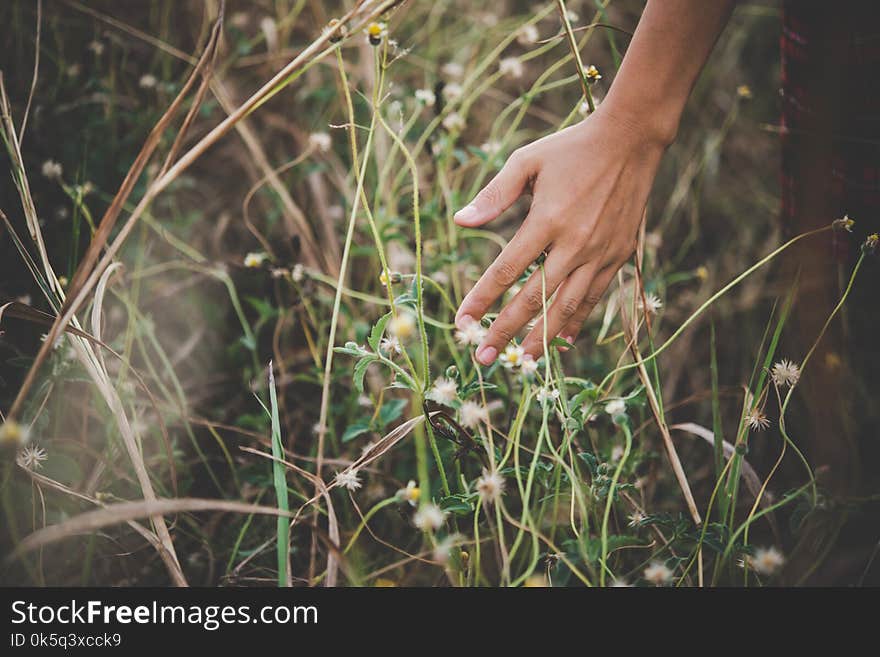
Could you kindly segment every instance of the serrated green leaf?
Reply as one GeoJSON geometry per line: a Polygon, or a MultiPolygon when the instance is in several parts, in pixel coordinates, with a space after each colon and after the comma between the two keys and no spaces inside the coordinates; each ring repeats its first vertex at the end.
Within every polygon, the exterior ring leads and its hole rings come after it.
{"type": "Polygon", "coordinates": [[[363,358],[355,365],[353,376],[353,381],[358,392],[363,393],[364,389],[364,380],[367,370],[370,365],[379,359],[375,356],[371,355],[363,358]]]}
{"type": "Polygon", "coordinates": [[[392,315],[392,313],[388,312],[377,320],[371,331],[367,341],[370,347],[377,352],[379,351],[379,344],[384,333],[385,327],[392,315]]]}

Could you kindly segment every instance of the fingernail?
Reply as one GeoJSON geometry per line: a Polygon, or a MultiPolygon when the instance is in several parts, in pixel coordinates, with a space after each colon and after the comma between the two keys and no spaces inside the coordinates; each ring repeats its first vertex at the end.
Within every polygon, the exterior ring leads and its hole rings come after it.
{"type": "Polygon", "coordinates": [[[481,346],[476,352],[476,358],[482,365],[490,365],[495,359],[497,355],[497,349],[492,346],[481,346]]]}
{"type": "Polygon", "coordinates": [[[463,222],[467,223],[476,219],[479,213],[475,205],[474,204],[470,204],[455,213],[454,218],[455,222],[463,222]]]}
{"type": "Polygon", "coordinates": [[[575,340],[574,336],[570,335],[566,336],[563,336],[563,339],[567,342],[571,344],[574,344],[574,340],[575,340]]]}
{"type": "Polygon", "coordinates": [[[464,329],[468,326],[475,321],[469,314],[466,314],[456,319],[455,324],[457,329],[464,329]]]}

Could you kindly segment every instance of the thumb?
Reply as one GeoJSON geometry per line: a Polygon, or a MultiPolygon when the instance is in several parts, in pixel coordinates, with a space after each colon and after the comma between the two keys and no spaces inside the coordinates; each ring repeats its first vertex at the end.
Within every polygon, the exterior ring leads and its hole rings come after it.
{"type": "Polygon", "coordinates": [[[478,193],[472,202],[454,214],[454,220],[456,224],[467,227],[480,226],[496,218],[519,198],[532,172],[525,162],[525,158],[520,151],[514,151],[498,174],[478,193]]]}

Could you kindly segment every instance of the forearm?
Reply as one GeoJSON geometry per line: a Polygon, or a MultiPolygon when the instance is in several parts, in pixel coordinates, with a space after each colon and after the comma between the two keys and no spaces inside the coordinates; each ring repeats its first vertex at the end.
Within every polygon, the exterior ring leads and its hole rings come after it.
{"type": "Polygon", "coordinates": [[[683,109],[696,80],[731,13],[736,0],[648,0],[647,4],[620,68],[602,106],[602,111],[632,124],[647,136],[668,144],[674,139],[683,109]]]}

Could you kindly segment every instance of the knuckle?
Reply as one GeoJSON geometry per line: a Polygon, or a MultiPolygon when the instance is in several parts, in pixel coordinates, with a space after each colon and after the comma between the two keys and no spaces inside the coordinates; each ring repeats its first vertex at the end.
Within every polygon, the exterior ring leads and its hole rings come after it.
{"type": "Polygon", "coordinates": [[[584,304],[586,307],[586,314],[601,301],[601,295],[597,293],[588,293],[584,299],[584,304]]]}
{"type": "Polygon", "coordinates": [[[524,294],[523,301],[524,306],[530,313],[534,314],[542,310],[544,305],[544,299],[542,293],[536,290],[534,290],[524,294]]]}
{"type": "Polygon", "coordinates": [[[514,337],[513,331],[507,325],[495,323],[492,328],[491,332],[498,342],[502,344],[506,344],[511,341],[514,337]]]}
{"type": "Polygon", "coordinates": [[[564,321],[574,317],[580,306],[580,300],[573,297],[568,297],[560,300],[560,315],[564,321]]]}
{"type": "Polygon", "coordinates": [[[504,287],[509,287],[515,283],[519,274],[514,266],[508,260],[498,260],[491,269],[491,277],[493,282],[498,285],[504,287]]]}

